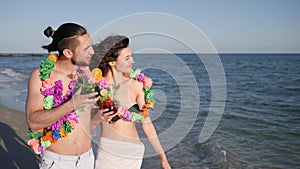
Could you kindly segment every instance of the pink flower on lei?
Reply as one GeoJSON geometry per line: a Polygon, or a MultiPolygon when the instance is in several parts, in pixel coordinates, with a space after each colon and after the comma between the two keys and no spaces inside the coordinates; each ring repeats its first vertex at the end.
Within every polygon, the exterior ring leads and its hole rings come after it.
{"type": "Polygon", "coordinates": [[[146,88],[151,88],[153,82],[151,78],[147,77],[145,77],[143,83],[143,87],[146,88]]]}

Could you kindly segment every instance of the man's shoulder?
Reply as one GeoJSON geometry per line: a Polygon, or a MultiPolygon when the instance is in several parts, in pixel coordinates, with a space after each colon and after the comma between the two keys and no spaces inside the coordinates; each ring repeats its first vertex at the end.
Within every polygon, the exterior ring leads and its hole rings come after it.
{"type": "Polygon", "coordinates": [[[31,76],[35,76],[40,74],[40,68],[35,68],[33,71],[32,69],[31,76]]]}
{"type": "Polygon", "coordinates": [[[30,80],[34,80],[35,81],[40,80],[40,76],[39,78],[40,72],[40,68],[36,68],[33,70],[32,71],[29,77],[30,80]]]}

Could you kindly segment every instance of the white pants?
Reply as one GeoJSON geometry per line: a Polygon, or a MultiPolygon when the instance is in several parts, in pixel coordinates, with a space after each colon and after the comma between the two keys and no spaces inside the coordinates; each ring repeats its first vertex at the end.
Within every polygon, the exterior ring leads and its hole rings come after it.
{"type": "Polygon", "coordinates": [[[90,150],[86,152],[79,156],[70,156],[57,154],[46,150],[46,151],[43,152],[41,158],[40,169],[94,169],[94,157],[92,149],[90,149],[90,150]]]}
{"type": "Polygon", "coordinates": [[[113,140],[102,137],[101,136],[100,141],[98,146],[97,154],[95,162],[95,169],[140,169],[142,164],[143,157],[145,149],[143,143],[137,144],[129,142],[125,142],[113,140]]]}

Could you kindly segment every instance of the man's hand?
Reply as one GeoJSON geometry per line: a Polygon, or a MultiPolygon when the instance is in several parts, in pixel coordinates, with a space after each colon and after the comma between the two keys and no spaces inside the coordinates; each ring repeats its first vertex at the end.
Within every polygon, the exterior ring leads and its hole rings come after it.
{"type": "Polygon", "coordinates": [[[100,96],[96,97],[98,94],[98,92],[94,92],[87,94],[80,94],[82,90],[83,87],[81,86],[76,92],[73,96],[72,99],[74,106],[75,111],[77,109],[84,109],[84,108],[93,104],[97,104],[97,102],[100,98],[100,96]]]}

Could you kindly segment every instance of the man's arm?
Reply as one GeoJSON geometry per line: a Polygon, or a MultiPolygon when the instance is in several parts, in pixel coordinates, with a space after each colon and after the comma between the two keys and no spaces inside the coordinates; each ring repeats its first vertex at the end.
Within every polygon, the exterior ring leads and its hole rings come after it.
{"type": "Polygon", "coordinates": [[[97,92],[92,93],[84,95],[79,94],[81,90],[78,90],[74,96],[73,95],[72,99],[57,107],[49,110],[45,110],[43,107],[44,103],[44,98],[41,93],[40,90],[42,83],[40,79],[39,78],[39,69],[35,69],[31,74],[29,79],[28,86],[28,93],[26,105],[26,116],[28,125],[31,130],[32,131],[36,131],[38,130],[49,126],[59,119],[66,115],[69,112],[75,109],[79,108],[83,108],[88,105],[94,102],[96,102],[95,100],[99,99],[98,97],[93,99],[88,99],[91,98],[97,95],[97,92]],[[76,105],[74,105],[74,100],[78,100],[79,101],[75,101],[76,105]]]}

